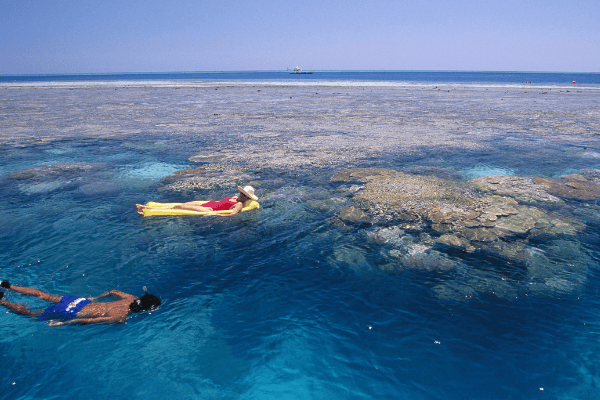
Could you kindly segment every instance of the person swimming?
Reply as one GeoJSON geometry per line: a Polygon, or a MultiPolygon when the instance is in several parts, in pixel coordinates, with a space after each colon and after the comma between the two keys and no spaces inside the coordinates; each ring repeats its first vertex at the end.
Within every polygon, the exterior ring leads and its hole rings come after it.
{"type": "Polygon", "coordinates": [[[141,298],[116,290],[104,293],[94,298],[85,298],[73,296],[60,296],[52,295],[37,289],[12,285],[5,279],[0,284],[2,288],[11,290],[15,292],[36,297],[42,300],[55,303],[43,310],[33,311],[21,304],[5,301],[4,292],[0,292],[0,304],[19,315],[34,317],[41,321],[48,321],[49,325],[54,326],[66,324],[119,323],[124,322],[129,313],[137,313],[153,309],[159,306],[161,302],[159,298],[149,293],[144,285],[143,289],[145,293],[141,298]],[[118,300],[110,302],[96,302],[97,299],[110,296],[117,297],[118,300]]]}
{"type": "MultiPolygon", "coordinates": [[[[193,201],[179,204],[168,207],[161,207],[161,211],[168,208],[176,210],[185,210],[201,212],[210,215],[231,216],[241,212],[249,201],[257,201],[258,199],[252,186],[246,186],[243,188],[238,185],[239,195],[237,196],[225,198],[219,201],[193,201]],[[209,214],[217,211],[230,211],[229,213],[209,214]]],[[[140,215],[144,215],[144,209],[152,208],[151,206],[147,205],[136,204],[137,211],[140,215]]]]}

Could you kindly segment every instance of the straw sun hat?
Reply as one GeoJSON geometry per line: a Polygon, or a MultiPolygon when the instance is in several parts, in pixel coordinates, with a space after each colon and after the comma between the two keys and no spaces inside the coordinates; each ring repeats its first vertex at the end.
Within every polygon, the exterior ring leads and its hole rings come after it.
{"type": "Polygon", "coordinates": [[[238,185],[238,190],[246,195],[250,198],[254,200],[258,200],[258,198],[254,193],[255,191],[253,187],[251,186],[246,186],[243,188],[239,186],[238,185]]]}

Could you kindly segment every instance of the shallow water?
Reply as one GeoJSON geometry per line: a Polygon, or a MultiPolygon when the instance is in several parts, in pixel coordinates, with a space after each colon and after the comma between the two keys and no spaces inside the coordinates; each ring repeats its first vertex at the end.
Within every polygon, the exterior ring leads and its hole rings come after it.
{"type": "MultiPolygon", "coordinates": [[[[544,255],[559,278],[545,283],[527,275],[526,267],[495,255],[447,250],[457,267],[449,269],[387,268],[389,247],[368,238],[389,223],[342,225],[331,223],[341,207],[351,203],[362,182],[331,182],[333,173],[352,167],[377,167],[441,176],[459,182],[491,174],[554,177],[600,167],[598,91],[571,92],[471,87],[443,92],[431,88],[366,90],[360,87],[252,87],[232,84],[227,89],[204,84],[181,89],[148,87],[5,88],[1,90],[0,204],[5,211],[0,221],[0,278],[53,293],[94,296],[114,288],[140,296],[143,284],[164,301],[158,311],[132,317],[123,325],[53,327],[8,313],[2,313],[0,344],[1,398],[225,398],[596,399],[599,386],[600,297],[598,200],[568,200],[556,210],[582,221],[584,228],[575,235],[543,236],[526,240],[527,252],[544,255]],[[235,185],[255,184],[262,208],[231,218],[139,217],[132,206],[136,203],[221,198],[234,193],[235,185]],[[177,186],[173,171],[203,168],[202,179],[177,186]]],[[[43,302],[8,292],[7,299],[42,308],[43,302]]],[[[433,232],[407,229],[407,241],[433,232]]]]}

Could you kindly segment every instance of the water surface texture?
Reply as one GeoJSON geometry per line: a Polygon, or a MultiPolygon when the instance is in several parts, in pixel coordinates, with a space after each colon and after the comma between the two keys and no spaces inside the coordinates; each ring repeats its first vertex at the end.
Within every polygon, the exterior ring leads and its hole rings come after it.
{"type": "MultiPolygon", "coordinates": [[[[407,82],[317,81],[173,81],[171,77],[164,81],[69,81],[0,84],[0,207],[0,279],[62,295],[95,296],[112,288],[141,296],[144,284],[164,302],[158,310],[129,318],[126,324],[54,327],[0,310],[0,398],[229,399],[596,399],[600,390],[600,285],[598,231],[600,224],[600,92],[596,84],[496,82],[407,82]],[[254,185],[262,208],[232,217],[141,217],[135,213],[135,203],[216,199],[235,194],[236,185],[254,185]]],[[[6,291],[6,299],[41,309],[43,302],[6,291]]]]}

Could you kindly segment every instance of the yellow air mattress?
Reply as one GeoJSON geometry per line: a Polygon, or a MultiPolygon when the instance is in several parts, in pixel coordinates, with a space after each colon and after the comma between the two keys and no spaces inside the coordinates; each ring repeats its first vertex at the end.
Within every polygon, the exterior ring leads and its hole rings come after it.
{"type": "MultiPolygon", "coordinates": [[[[146,218],[147,216],[168,215],[207,215],[230,214],[231,210],[216,211],[204,212],[179,209],[173,209],[173,207],[185,203],[166,203],[148,202],[143,210],[143,214],[146,218]]],[[[258,202],[254,200],[249,200],[244,203],[244,206],[241,211],[243,212],[259,208],[260,206],[258,202]]],[[[198,206],[208,201],[197,201],[198,206]]]]}

